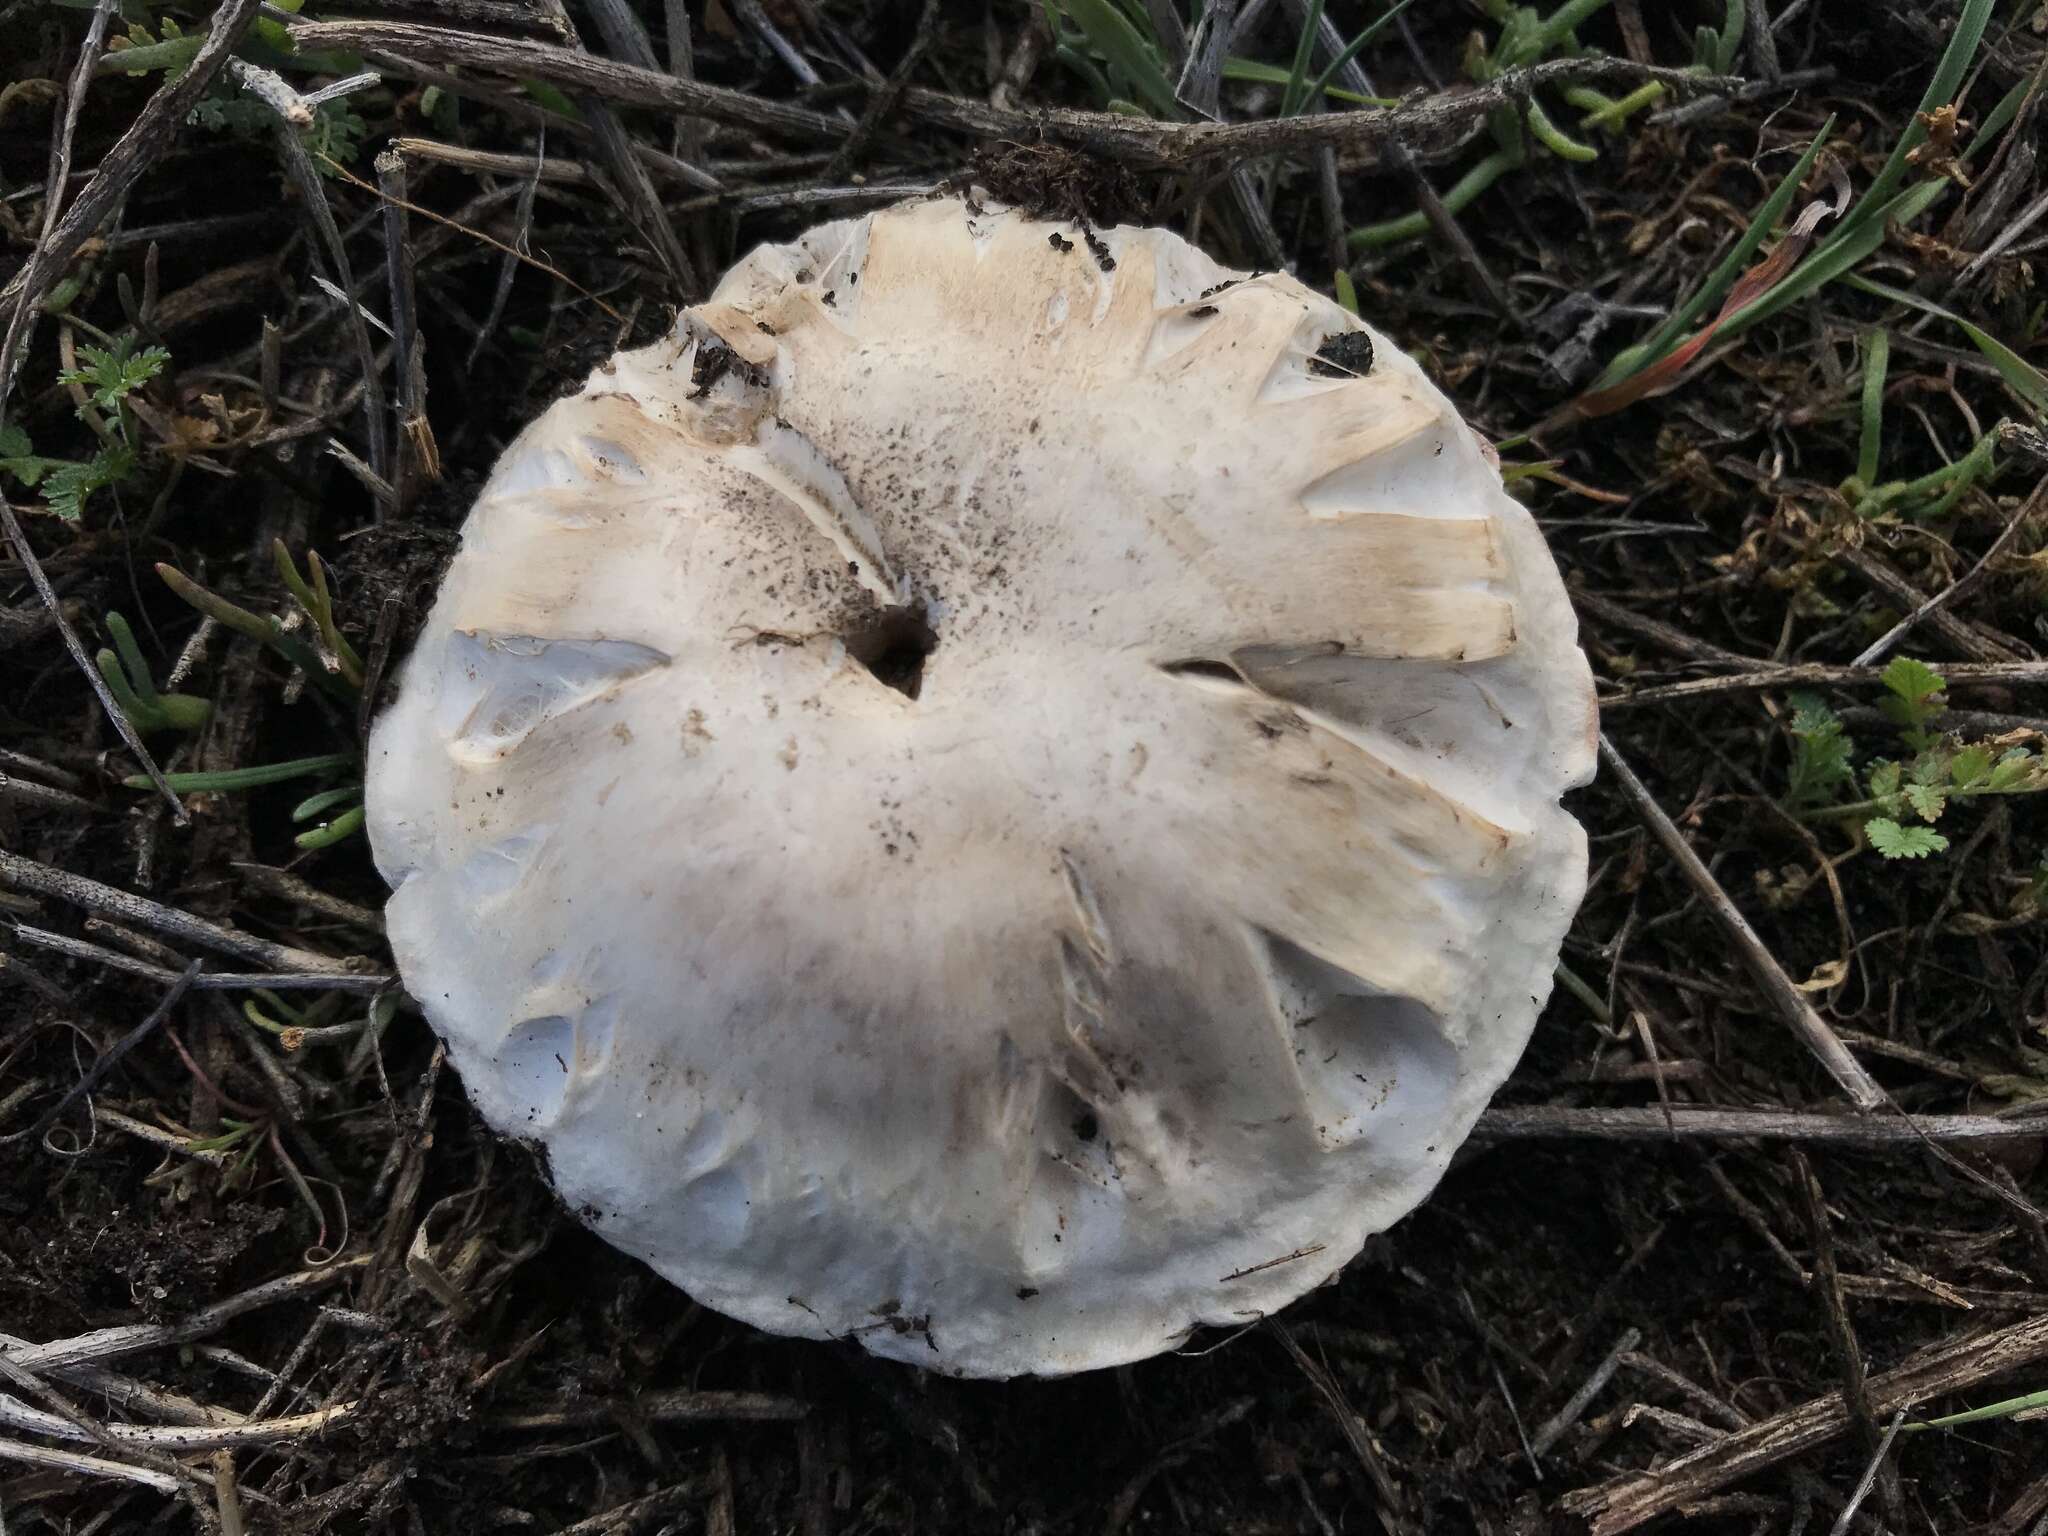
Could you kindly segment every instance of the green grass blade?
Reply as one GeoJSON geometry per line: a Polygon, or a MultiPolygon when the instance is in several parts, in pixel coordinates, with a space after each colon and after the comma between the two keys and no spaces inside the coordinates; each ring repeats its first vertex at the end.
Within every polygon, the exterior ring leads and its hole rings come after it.
{"type": "Polygon", "coordinates": [[[2040,1391],[1992,1403],[1980,1408],[1904,1424],[1901,1430],[1914,1431],[1948,1427],[2009,1417],[2032,1410],[2048,1408],[2048,1391],[2040,1391]]]}
{"type": "MultiPolygon", "coordinates": [[[[1226,80],[1284,86],[1289,78],[1289,71],[1279,66],[1260,61],[1231,57],[1224,62],[1222,74],[1226,80]]],[[[1312,101],[1320,94],[1349,105],[1386,107],[1398,104],[1398,98],[1369,96],[1332,86],[1320,80],[1306,89],[1305,102],[1312,101]]]]}
{"type": "Polygon", "coordinates": [[[1552,153],[1566,160],[1579,163],[1590,162],[1598,158],[1598,150],[1572,139],[1557,128],[1539,104],[1532,98],[1526,105],[1527,121],[1531,134],[1552,153]]]}
{"type": "Polygon", "coordinates": [[[1708,309],[1725,294],[1788,209],[1830,135],[1835,117],[1828,117],[1804,153],[1771,193],[1737,242],[1712,271],[1704,283],[1642,342],[1617,355],[1592,386],[1593,391],[1609,388],[1663,357],[1708,309]]]}
{"type": "Polygon", "coordinates": [[[1283,91],[1280,116],[1293,117],[1302,109],[1306,81],[1315,42],[1320,33],[1325,0],[1311,0],[1300,28],[1289,76],[1283,91]]]}
{"type": "Polygon", "coordinates": [[[352,783],[319,792],[300,802],[290,813],[290,819],[295,823],[307,821],[339,805],[345,804],[361,796],[362,788],[360,784],[352,783]]]}
{"type": "Polygon", "coordinates": [[[1928,209],[1947,187],[1946,179],[1934,179],[1900,193],[1879,214],[1845,239],[1820,244],[1784,281],[1732,316],[1723,329],[1722,337],[1731,337],[1845,276],[1881,246],[1889,223],[1908,224],[1928,209]]]}
{"type": "Polygon", "coordinates": [[[1609,4],[1612,0],[1567,0],[1552,15],[1542,21],[1533,36],[1525,57],[1529,62],[1543,57],[1561,44],[1572,40],[1575,28],[1609,4]]]}
{"type": "Polygon", "coordinates": [[[1875,219],[1882,227],[1882,208],[1903,181],[1910,167],[1909,156],[1928,137],[1924,117],[1952,101],[1961,85],[1995,8],[1995,0],[1965,0],[1962,12],[1923,97],[1875,181],[1815,258],[1825,253],[1826,245],[1844,242],[1875,219]]]}
{"type": "Polygon", "coordinates": [[[1716,32],[1713,58],[1709,61],[1719,74],[1731,73],[1746,29],[1747,7],[1744,0],[1725,0],[1723,24],[1716,32]]]}
{"type": "Polygon", "coordinates": [[[131,681],[135,695],[148,705],[154,705],[159,698],[146,660],[143,656],[130,627],[118,612],[109,611],[105,617],[104,623],[113,641],[115,649],[131,681]]]}
{"type": "Polygon", "coordinates": [[[1386,13],[1363,29],[1325,68],[1309,89],[1308,100],[1326,93],[1341,99],[1365,99],[1349,97],[1349,93],[1333,90],[1331,84],[1336,75],[1412,4],[1415,0],[1399,0],[1386,13]]]}
{"type": "Polygon", "coordinates": [[[1883,396],[1888,368],[1889,332],[1881,327],[1870,334],[1865,343],[1861,400],[1861,431],[1858,465],[1858,476],[1864,488],[1874,486],[1877,481],[1881,444],[1883,396]]]}
{"type": "Polygon", "coordinates": [[[1181,116],[1171,82],[1167,77],[1156,49],[1143,38],[1122,11],[1107,0],[1061,0],[1067,16],[1086,34],[1092,47],[1128,78],[1142,103],[1156,118],[1173,119],[1181,116]]]}
{"type": "MultiPolygon", "coordinates": [[[[1459,213],[1503,175],[1523,164],[1521,153],[1496,149],[1469,170],[1441,196],[1444,207],[1454,215],[1459,213]]],[[[1430,228],[1425,214],[1415,211],[1397,218],[1352,229],[1347,236],[1348,246],[1354,250],[1373,249],[1424,236],[1430,228]]]]}
{"type": "Polygon", "coordinates": [[[1079,46],[1063,42],[1055,48],[1055,56],[1082,77],[1099,101],[1106,103],[1114,99],[1115,93],[1108,79],[1092,58],[1079,46]]]}
{"type": "Polygon", "coordinates": [[[1981,353],[1998,371],[2008,386],[2030,406],[2038,418],[2048,421],[2048,376],[2012,349],[1969,320],[1924,298],[1870,279],[1851,277],[1850,282],[1860,290],[1948,321],[1959,327],[1981,353]]]}
{"type": "Polygon", "coordinates": [[[300,834],[293,840],[300,849],[312,850],[330,846],[356,834],[364,827],[366,820],[365,807],[357,806],[328,823],[300,834]]]}
{"type": "Polygon", "coordinates": [[[1977,126],[1961,155],[1967,160],[1990,143],[1994,137],[2015,119],[2033,85],[2031,77],[2024,77],[2014,84],[1977,126]]]}
{"type": "MultiPolygon", "coordinates": [[[[247,768],[218,771],[175,773],[166,776],[169,786],[178,793],[230,791],[263,786],[350,767],[356,760],[351,754],[328,754],[247,768]]],[[[152,787],[152,781],[145,775],[132,775],[122,781],[127,787],[145,789],[152,787]]]]}

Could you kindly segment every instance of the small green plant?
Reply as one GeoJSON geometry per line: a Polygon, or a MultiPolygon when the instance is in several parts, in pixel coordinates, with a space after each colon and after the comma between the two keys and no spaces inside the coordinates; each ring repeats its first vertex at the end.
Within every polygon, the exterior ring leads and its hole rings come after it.
{"type": "Polygon", "coordinates": [[[181,693],[159,693],[130,627],[119,612],[108,612],[104,622],[114,647],[98,651],[96,659],[98,669],[128,720],[139,732],[194,731],[204,728],[212,709],[206,699],[181,693]]]}
{"type": "MultiPolygon", "coordinates": [[[[111,38],[97,72],[137,77],[160,72],[169,80],[183,74],[207,36],[205,26],[194,18],[184,25],[172,14],[154,14],[147,0],[126,0],[121,10],[128,23],[125,32],[111,38]]],[[[362,72],[362,60],[354,55],[299,50],[279,14],[259,15],[233,53],[242,60],[280,74],[347,76],[362,72]]],[[[323,176],[339,176],[338,167],[353,162],[370,130],[366,122],[338,100],[315,102],[313,122],[297,130],[323,176]]],[[[244,96],[223,76],[191,110],[187,121],[210,130],[255,135],[273,132],[279,119],[273,109],[244,96]]],[[[289,16],[300,12],[304,0],[280,0],[264,9],[289,16]]]]}
{"type": "MultiPolygon", "coordinates": [[[[1557,54],[1582,53],[1575,31],[1612,0],[1566,0],[1547,15],[1510,0],[1481,0],[1481,9],[1500,26],[1490,46],[1475,32],[1463,58],[1463,73],[1476,84],[1486,84],[1557,54]]],[[[1542,102],[1531,96],[1520,104],[1498,107],[1487,120],[1494,148],[1440,195],[1444,207],[1455,216],[1507,173],[1526,165],[1537,150],[1570,162],[1583,163],[1599,159],[1600,149],[1563,130],[1542,102]]],[[[1618,133],[1629,116],[1659,100],[1666,90],[1660,82],[1651,82],[1618,100],[1586,87],[1564,91],[1562,100],[1585,111],[1579,129],[1618,133]]],[[[1418,211],[1351,230],[1348,239],[1353,250],[1374,249],[1423,237],[1430,229],[1426,217],[1418,211]]],[[[1729,0],[1726,42],[1721,32],[1703,28],[1694,69],[1723,69],[1739,47],[1744,10],[1741,0],[1729,0]]]]}
{"type": "Polygon", "coordinates": [[[77,350],[84,366],[60,372],[59,383],[83,387],[94,405],[104,412],[119,413],[127,408],[128,397],[160,374],[170,361],[170,354],[160,346],[137,347],[133,334],[123,334],[112,339],[107,347],[83,346],[77,350]]]}
{"type": "Polygon", "coordinates": [[[1847,735],[1839,718],[1814,694],[1791,695],[1794,712],[1789,728],[1793,746],[1786,801],[1787,807],[1801,812],[1828,803],[1854,781],[1854,743],[1847,735]]]}
{"type": "Polygon", "coordinates": [[[28,489],[41,489],[50,511],[67,521],[79,521],[91,494],[126,481],[137,472],[140,429],[129,399],[167,368],[171,355],[160,346],[139,347],[133,333],[108,338],[105,346],[85,345],[77,349],[80,366],[62,371],[57,380],[76,392],[76,413],[93,431],[101,444],[89,460],[70,460],[38,455],[25,431],[16,424],[0,425],[0,469],[28,489]]]}
{"type": "Polygon", "coordinates": [[[2035,750],[1993,742],[1961,743],[1934,729],[1946,705],[1944,679],[1925,663],[1899,656],[1881,674],[1886,693],[1879,706],[1898,731],[1906,757],[1873,760],[1862,774],[1863,797],[1844,802],[1842,796],[1857,791],[1854,746],[1838,717],[1813,695],[1793,696],[1792,752],[1785,806],[1812,821],[1855,821],[1868,845],[1886,859],[1918,859],[1946,851],[1950,840],[1935,828],[1951,804],[1987,796],[2048,791],[2048,764],[2035,750]]]}
{"type": "MultiPolygon", "coordinates": [[[[1801,221],[1786,231],[1772,255],[1745,273],[1744,266],[1785,215],[1833,126],[1831,117],[1797,165],[1761,207],[1729,255],[1712,270],[1704,284],[1645,339],[1618,352],[1584,395],[1560,415],[1583,419],[1607,414],[1670,386],[1709,342],[1724,342],[1834,282],[1853,279],[1854,269],[1879,249],[1892,226],[1907,226],[1934,205],[1958,173],[1959,164],[1990,144],[2013,121],[2025,100],[2027,82],[2019,82],[1987,113],[1961,155],[1931,166],[1932,173],[1906,186],[1937,113],[1956,104],[1994,9],[1995,0],[1966,0],[1913,119],[1894,145],[1874,181],[1823,237],[1806,248],[1814,226],[1801,221]],[[1725,296],[1721,311],[1686,338],[1686,329],[1725,296]]],[[[2001,347],[2004,358],[1985,351],[2004,373],[2017,358],[2001,347]]]]}
{"type": "MultiPolygon", "coordinates": [[[[315,167],[324,178],[340,179],[343,169],[357,160],[363,143],[370,133],[370,125],[341,99],[316,103],[311,124],[296,130],[315,167]]],[[[267,135],[277,129],[278,115],[266,104],[246,97],[233,97],[213,94],[199,102],[190,116],[194,124],[211,130],[251,138],[267,135]]]]}
{"type": "MultiPolygon", "coordinates": [[[[1171,80],[1168,53],[1143,0],[1040,0],[1058,59],[1085,82],[1104,108],[1126,115],[1171,120],[1188,117],[1171,80]]],[[[1282,86],[1277,116],[1296,116],[1321,98],[1350,105],[1390,105],[1386,99],[1365,96],[1334,86],[1335,76],[1413,0],[1398,0],[1363,30],[1315,76],[1308,73],[1323,6],[1317,1],[1299,35],[1290,67],[1232,56],[1221,66],[1224,80],[1282,86]]]]}
{"type": "MultiPolygon", "coordinates": [[[[273,543],[273,554],[281,581],[301,612],[292,625],[275,616],[255,613],[226,599],[167,564],[156,567],[161,578],[185,602],[224,627],[259,641],[341,705],[348,719],[354,720],[365,678],[363,661],[340,630],[325,567],[317,554],[309,553],[303,574],[281,539],[273,543]]],[[[290,814],[294,824],[316,823],[295,837],[296,846],[309,850],[327,847],[362,832],[364,821],[361,751],[352,749],[233,769],[166,774],[173,792],[232,792],[299,780],[337,780],[304,797],[290,814]]],[[[153,782],[142,774],[123,780],[128,787],[147,790],[153,782]]]]}

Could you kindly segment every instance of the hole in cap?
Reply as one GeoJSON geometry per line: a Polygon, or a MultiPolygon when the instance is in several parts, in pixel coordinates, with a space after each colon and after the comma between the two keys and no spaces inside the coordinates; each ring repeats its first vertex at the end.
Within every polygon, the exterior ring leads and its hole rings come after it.
{"type": "Polygon", "coordinates": [[[919,697],[926,660],[937,647],[938,636],[927,620],[922,606],[885,609],[862,627],[843,637],[849,654],[860,663],[880,682],[912,699],[919,697]]]}

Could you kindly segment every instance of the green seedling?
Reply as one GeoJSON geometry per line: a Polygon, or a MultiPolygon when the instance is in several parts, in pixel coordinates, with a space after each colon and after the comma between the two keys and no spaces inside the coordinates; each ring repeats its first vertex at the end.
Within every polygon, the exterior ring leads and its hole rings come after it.
{"type": "Polygon", "coordinates": [[[1840,721],[1816,695],[1795,693],[1790,699],[1794,713],[1788,728],[1793,747],[1785,805],[1797,813],[1825,805],[1854,783],[1854,743],[1846,734],[1840,721]]]}
{"type": "MultiPolygon", "coordinates": [[[[1612,0],[1568,0],[1547,16],[1507,0],[1483,0],[1482,9],[1501,26],[1490,49],[1475,37],[1463,60],[1464,73],[1475,83],[1482,85],[1558,52],[1579,53],[1576,29],[1612,0]]],[[[1560,129],[1542,102],[1530,98],[1519,112],[1513,106],[1498,108],[1487,121],[1495,147],[1440,195],[1444,207],[1454,216],[1512,170],[1527,164],[1534,148],[1576,164],[1597,160],[1600,150],[1560,129]]],[[[1584,110],[1596,126],[1617,130],[1628,114],[1656,100],[1664,89],[1659,85],[1615,102],[1595,90],[1566,91],[1563,100],[1584,110]]],[[[1418,238],[1428,233],[1428,221],[1419,211],[1353,229],[1347,239],[1354,250],[1376,249],[1418,238]]]]}
{"type": "Polygon", "coordinates": [[[339,810],[339,814],[295,836],[295,844],[304,850],[325,847],[344,840],[361,829],[366,819],[365,810],[361,803],[364,787],[360,782],[352,782],[308,797],[292,810],[291,819],[295,824],[310,821],[330,811],[339,810]]]}
{"type": "Polygon", "coordinates": [[[351,683],[338,664],[331,670],[314,649],[286,628],[276,617],[256,614],[210,591],[168,564],[159,564],[156,568],[161,579],[188,604],[228,628],[262,642],[313,682],[341,702],[354,706],[360,683],[351,683]]]}
{"type": "Polygon", "coordinates": [[[1881,674],[1886,691],[1881,706],[1909,756],[1872,761],[1863,776],[1864,797],[1843,803],[1840,796],[1857,791],[1854,748],[1837,717],[1815,696],[1795,695],[1790,732],[1793,748],[1785,808],[1812,821],[1848,821],[1858,825],[1865,843],[1886,859],[1924,858],[1947,850],[1950,840],[1935,828],[1951,805],[1983,797],[2048,791],[2048,764],[2035,750],[1993,742],[1963,743],[1942,735],[1934,724],[1946,707],[1945,680],[1924,662],[1896,657],[1881,674]]]}
{"type": "MultiPolygon", "coordinates": [[[[2009,425],[2002,421],[1978,438],[1962,458],[1912,480],[1879,481],[1883,401],[1889,351],[1889,332],[1879,329],[1866,338],[1860,409],[1858,471],[1841,485],[1841,493],[1860,517],[1910,516],[1923,521],[1945,516],[1972,487],[1996,473],[1996,450],[2009,425]]],[[[1851,284],[1889,294],[1882,286],[1851,277],[1851,284]]],[[[2021,368],[2029,367],[2016,357],[2012,360],[2021,368]]]]}
{"type": "MultiPolygon", "coordinates": [[[[354,718],[365,676],[363,661],[339,627],[325,564],[309,551],[304,573],[280,539],[272,547],[278,576],[308,622],[294,630],[275,616],[255,613],[219,595],[167,564],[156,567],[163,581],[190,606],[230,630],[261,642],[345,708],[348,718],[354,718]]],[[[173,792],[235,792],[299,780],[343,778],[302,798],[290,815],[295,824],[315,823],[296,835],[294,844],[305,851],[328,847],[361,833],[365,823],[360,751],[350,750],[234,769],[173,773],[165,776],[173,792]]],[[[139,774],[123,781],[130,787],[147,788],[152,782],[139,774]]]]}
{"type": "Polygon", "coordinates": [[[90,460],[66,460],[37,455],[26,433],[17,424],[0,425],[0,470],[30,489],[41,489],[50,511],[66,521],[78,522],[92,493],[127,481],[137,470],[139,427],[129,398],[164,371],[171,355],[159,346],[138,347],[132,333],[108,338],[105,346],[85,345],[77,349],[80,366],[60,372],[58,382],[77,391],[76,415],[90,427],[101,444],[90,460]]]}
{"type": "MultiPolygon", "coordinates": [[[[172,80],[183,74],[205,40],[205,26],[183,26],[172,16],[153,17],[138,5],[124,34],[113,36],[97,66],[98,75],[137,78],[159,73],[172,80]]],[[[363,61],[355,54],[298,50],[285,22],[267,14],[258,16],[233,51],[237,58],[275,73],[343,77],[363,72],[363,61]]],[[[337,166],[353,162],[369,132],[369,125],[342,101],[313,102],[311,122],[297,130],[322,175],[338,175],[337,166]]],[[[251,137],[267,136],[277,128],[278,116],[269,106],[241,94],[232,80],[223,76],[193,108],[188,120],[205,129],[251,137]]],[[[264,9],[296,15],[304,0],[283,0],[264,9]]]]}
{"type": "Polygon", "coordinates": [[[316,552],[308,552],[308,575],[302,577],[282,538],[273,542],[273,556],[280,577],[314,627],[322,663],[331,671],[338,673],[351,688],[359,691],[363,682],[363,667],[359,655],[337,627],[324,565],[316,552]]]}
{"type": "Polygon", "coordinates": [[[159,375],[170,361],[170,354],[160,346],[137,347],[133,333],[115,336],[106,347],[87,345],[77,348],[83,366],[62,371],[57,378],[65,386],[77,385],[84,388],[91,403],[103,412],[118,413],[126,408],[128,397],[159,375]]]}
{"type": "MultiPolygon", "coordinates": [[[[130,627],[118,612],[108,612],[104,623],[113,642],[113,649],[101,649],[96,656],[97,667],[122,712],[140,733],[174,730],[188,732],[201,730],[210,718],[211,706],[207,700],[184,693],[159,693],[130,627]]],[[[144,776],[144,787],[151,782],[144,776]]]]}
{"type": "Polygon", "coordinates": [[[2001,421],[1980,437],[1960,459],[1914,479],[1878,484],[1853,501],[1855,511],[1862,517],[1909,516],[1924,522],[1945,517],[1974,485],[1991,477],[1996,469],[1996,450],[2007,423],[2001,421]]]}

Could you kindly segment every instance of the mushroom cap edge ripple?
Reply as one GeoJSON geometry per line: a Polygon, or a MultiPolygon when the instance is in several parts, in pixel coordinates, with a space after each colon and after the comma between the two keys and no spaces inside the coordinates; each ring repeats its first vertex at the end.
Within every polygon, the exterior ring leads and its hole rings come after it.
{"type": "Polygon", "coordinates": [[[945,196],[895,206],[751,252],[662,343],[616,356],[519,434],[486,484],[370,751],[367,808],[399,968],[492,1126],[543,1143],[557,1190],[603,1236],[715,1309],[781,1334],[855,1338],[874,1352],[960,1375],[1058,1374],[1125,1362],[1278,1309],[1325,1279],[1425,1197],[1526,1044],[1587,874],[1585,836],[1558,798],[1593,775],[1595,700],[1565,591],[1540,533],[1446,398],[1388,341],[1287,275],[1231,273],[1168,231],[1082,228],[945,196]]]}

